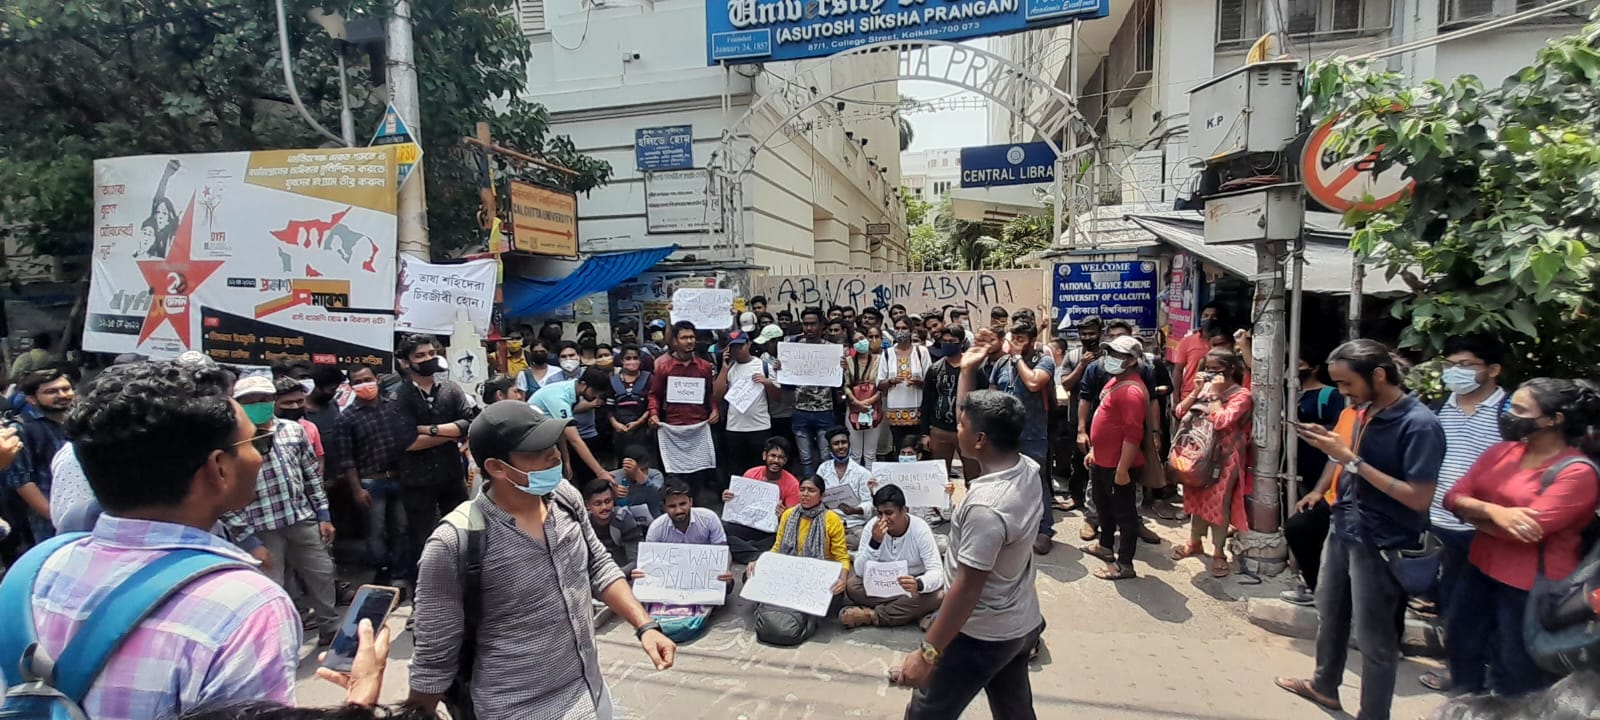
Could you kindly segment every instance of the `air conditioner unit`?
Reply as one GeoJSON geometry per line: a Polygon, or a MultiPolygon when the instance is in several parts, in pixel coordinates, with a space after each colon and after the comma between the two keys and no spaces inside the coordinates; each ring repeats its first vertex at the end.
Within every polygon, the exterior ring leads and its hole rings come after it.
{"type": "Polygon", "coordinates": [[[1189,147],[1197,157],[1190,165],[1198,167],[1250,153],[1266,153],[1282,151],[1297,134],[1302,74],[1298,60],[1256,63],[1242,67],[1213,79],[1189,91],[1190,101],[1189,147]]]}
{"type": "Polygon", "coordinates": [[[1207,245],[1245,243],[1260,241],[1288,241],[1300,238],[1304,223],[1304,208],[1303,187],[1298,183],[1287,183],[1207,196],[1205,203],[1204,239],[1207,245]]]}

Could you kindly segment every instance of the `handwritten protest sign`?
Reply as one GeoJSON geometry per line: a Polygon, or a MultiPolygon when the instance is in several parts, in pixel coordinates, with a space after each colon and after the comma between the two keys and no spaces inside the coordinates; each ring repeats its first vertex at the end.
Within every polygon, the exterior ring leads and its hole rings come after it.
{"type": "Polygon", "coordinates": [[[732,326],[733,289],[701,288],[680,288],[673,292],[671,299],[671,322],[676,323],[682,321],[687,321],[693,324],[697,330],[726,330],[732,326]]]}
{"type": "Polygon", "coordinates": [[[949,507],[949,497],[944,488],[949,481],[943,462],[935,460],[909,463],[875,463],[871,471],[878,487],[897,484],[905,494],[908,507],[924,507],[945,508],[949,507]]]}
{"type": "Polygon", "coordinates": [[[465,311],[478,335],[487,335],[494,301],[496,261],[492,259],[476,260],[458,264],[433,264],[402,254],[398,258],[400,268],[396,289],[396,331],[444,334],[452,333],[458,308],[465,311]]]}
{"type": "Polygon", "coordinates": [[[780,500],[780,490],[776,484],[739,477],[732,477],[728,488],[734,497],[724,505],[722,517],[725,521],[768,532],[775,532],[777,528],[777,517],[776,510],[780,500]]]}
{"type": "Polygon", "coordinates": [[[898,578],[908,575],[908,563],[904,561],[881,562],[877,561],[868,561],[863,568],[863,584],[869,597],[897,597],[910,595],[898,584],[898,578]]]}
{"type": "Polygon", "coordinates": [[[857,506],[861,504],[861,499],[857,494],[852,486],[846,483],[836,483],[831,485],[824,491],[822,501],[825,507],[829,509],[836,509],[843,505],[857,506]]]}
{"type": "Polygon", "coordinates": [[[699,405],[705,402],[706,383],[705,378],[691,377],[667,376],[666,401],[669,403],[699,405]]]}
{"type": "Polygon", "coordinates": [[[843,383],[843,368],[840,362],[845,348],[841,345],[829,343],[816,344],[779,342],[778,347],[778,357],[781,368],[778,372],[780,383],[792,386],[807,386],[838,387],[843,383]]]}
{"type": "Polygon", "coordinates": [[[784,607],[815,616],[826,616],[833,597],[832,585],[840,579],[842,565],[837,562],[766,552],[757,560],[757,570],[744,584],[741,596],[751,601],[784,607]]]}
{"type": "Polygon", "coordinates": [[[642,602],[658,602],[679,605],[723,605],[726,597],[726,584],[717,578],[729,567],[729,551],[726,545],[711,545],[643,542],[638,545],[637,566],[646,576],[633,582],[634,595],[642,602]]]}
{"type": "Polygon", "coordinates": [[[758,397],[764,393],[764,387],[748,379],[733,381],[726,394],[725,398],[731,408],[736,411],[742,413],[746,412],[758,397]]]}

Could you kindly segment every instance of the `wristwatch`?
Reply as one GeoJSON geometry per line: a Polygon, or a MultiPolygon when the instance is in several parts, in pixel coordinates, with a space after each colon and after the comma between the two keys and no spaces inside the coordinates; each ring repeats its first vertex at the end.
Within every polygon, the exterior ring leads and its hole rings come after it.
{"type": "Polygon", "coordinates": [[[920,651],[923,658],[929,665],[936,665],[941,657],[941,652],[926,641],[922,641],[920,651]]]}
{"type": "Polygon", "coordinates": [[[1344,472],[1353,475],[1359,475],[1359,469],[1365,461],[1359,457],[1359,456],[1342,464],[1341,467],[1344,472]]]}
{"type": "Polygon", "coordinates": [[[653,620],[643,625],[639,626],[635,631],[636,639],[641,639],[644,634],[652,630],[661,631],[661,625],[656,621],[653,620]]]}
{"type": "Polygon", "coordinates": [[[437,436],[439,432],[439,426],[436,424],[429,426],[428,431],[429,436],[437,436]]]}

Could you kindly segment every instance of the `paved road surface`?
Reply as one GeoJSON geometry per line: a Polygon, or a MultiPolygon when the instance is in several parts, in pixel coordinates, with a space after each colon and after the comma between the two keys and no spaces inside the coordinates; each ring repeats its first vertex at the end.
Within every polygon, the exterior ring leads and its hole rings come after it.
{"type": "MultiPolygon", "coordinates": [[[[1039,717],[1051,720],[1151,720],[1177,718],[1208,720],[1278,720],[1334,717],[1271,686],[1275,674],[1309,675],[1313,665],[1311,643],[1272,635],[1246,622],[1242,597],[1274,595],[1283,585],[1270,579],[1265,585],[1247,586],[1238,578],[1214,581],[1200,560],[1169,561],[1165,553],[1187,530],[1162,526],[1162,546],[1140,546],[1137,579],[1110,584],[1087,574],[1099,562],[1075,550],[1081,521],[1076,514],[1060,521],[1057,549],[1040,561],[1039,589],[1047,621],[1046,650],[1034,667],[1033,685],[1039,717]]],[[[797,649],[782,649],[757,644],[749,625],[749,606],[739,601],[716,615],[706,636],[680,648],[676,668],[657,674],[623,622],[611,621],[598,638],[603,669],[619,707],[618,720],[833,720],[841,718],[899,718],[908,692],[887,686],[884,677],[919,642],[920,632],[914,628],[842,630],[835,621],[826,623],[816,637],[797,649]]],[[[1423,661],[1403,662],[1393,717],[1403,720],[1422,717],[1441,700],[1418,685],[1416,676],[1434,666],[1423,661]]],[[[411,637],[402,634],[394,645],[383,697],[404,698],[411,637]]],[[[332,704],[341,701],[342,691],[310,676],[314,664],[306,662],[299,697],[304,704],[332,704]]],[[[1342,696],[1348,710],[1357,710],[1360,656],[1353,652],[1342,696]]],[[[981,697],[965,717],[991,718],[981,697]]]]}

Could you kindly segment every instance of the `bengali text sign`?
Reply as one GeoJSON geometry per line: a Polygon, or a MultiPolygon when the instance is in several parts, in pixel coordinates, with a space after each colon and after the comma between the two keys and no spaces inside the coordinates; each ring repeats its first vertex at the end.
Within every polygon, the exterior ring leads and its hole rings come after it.
{"type": "Polygon", "coordinates": [[[732,326],[732,312],[734,293],[733,289],[709,288],[680,288],[671,295],[671,321],[675,323],[685,321],[692,323],[697,330],[725,330],[732,326]]]}
{"type": "Polygon", "coordinates": [[[792,609],[809,615],[826,616],[833,597],[832,587],[840,578],[842,565],[837,562],[792,556],[766,551],[757,561],[757,571],[745,582],[741,595],[745,599],[792,609]]]}
{"type": "Polygon", "coordinates": [[[902,560],[889,562],[873,561],[866,562],[863,568],[863,584],[868,595],[872,597],[898,597],[909,595],[897,580],[908,574],[908,563],[902,560]]]}

